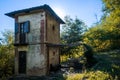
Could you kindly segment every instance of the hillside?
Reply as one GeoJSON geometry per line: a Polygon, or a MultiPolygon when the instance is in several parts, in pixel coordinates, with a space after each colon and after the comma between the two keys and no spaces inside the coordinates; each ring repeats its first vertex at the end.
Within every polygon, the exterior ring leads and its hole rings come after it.
{"type": "Polygon", "coordinates": [[[80,80],[78,79],[83,80],[87,80],[85,79],[92,80],[109,80],[107,79],[112,80],[120,80],[120,50],[113,50],[115,51],[101,52],[95,54],[96,59],[97,57],[98,63],[90,69],[87,69],[87,71],[83,73],[75,73],[74,75],[74,73],[67,75],[67,80],[80,80]]]}

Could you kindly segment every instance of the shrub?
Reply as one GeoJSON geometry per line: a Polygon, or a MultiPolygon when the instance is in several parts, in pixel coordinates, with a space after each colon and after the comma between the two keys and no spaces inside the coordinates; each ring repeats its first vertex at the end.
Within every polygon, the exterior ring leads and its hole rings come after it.
{"type": "Polygon", "coordinates": [[[8,52],[7,47],[2,47],[4,46],[0,47],[0,79],[5,80],[7,80],[5,79],[13,74],[13,71],[14,67],[13,69],[14,65],[14,54],[13,53],[9,53],[9,50],[8,52]]]}
{"type": "Polygon", "coordinates": [[[85,74],[70,74],[68,75],[66,80],[82,80],[84,75],[85,74]]]}
{"type": "Polygon", "coordinates": [[[99,71],[94,71],[96,72],[92,71],[90,72],[89,72],[84,76],[88,77],[88,80],[113,80],[112,76],[105,72],[99,71]]]}
{"type": "Polygon", "coordinates": [[[93,50],[89,45],[85,44],[83,44],[85,48],[86,49],[84,53],[84,57],[86,58],[86,66],[89,67],[93,66],[96,62],[96,60],[93,56],[93,50]]]}
{"type": "Polygon", "coordinates": [[[91,71],[87,73],[77,74],[79,73],[75,74],[71,74],[67,75],[67,76],[66,80],[113,80],[112,76],[105,72],[99,71],[91,71]]]}

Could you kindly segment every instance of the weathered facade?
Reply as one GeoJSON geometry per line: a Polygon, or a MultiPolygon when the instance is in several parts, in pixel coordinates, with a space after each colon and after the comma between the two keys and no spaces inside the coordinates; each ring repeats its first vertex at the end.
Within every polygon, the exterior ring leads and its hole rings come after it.
{"type": "Polygon", "coordinates": [[[15,44],[14,42],[15,48],[15,74],[18,75],[20,74],[33,75],[39,76],[49,74],[50,66],[53,65],[53,66],[59,64],[60,60],[59,52],[60,52],[59,48],[60,38],[60,26],[61,22],[62,24],[64,23],[55,13],[48,5],[42,5],[44,6],[35,7],[27,9],[20,10],[8,13],[6,15],[11,17],[15,19],[15,44]]]}

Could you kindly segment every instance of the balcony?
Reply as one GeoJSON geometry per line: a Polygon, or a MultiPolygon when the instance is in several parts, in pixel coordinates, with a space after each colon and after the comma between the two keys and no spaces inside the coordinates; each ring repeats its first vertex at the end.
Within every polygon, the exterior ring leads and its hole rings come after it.
{"type": "Polygon", "coordinates": [[[20,34],[19,33],[15,35],[15,41],[14,46],[27,46],[28,45],[27,34],[26,33],[20,34]]]}

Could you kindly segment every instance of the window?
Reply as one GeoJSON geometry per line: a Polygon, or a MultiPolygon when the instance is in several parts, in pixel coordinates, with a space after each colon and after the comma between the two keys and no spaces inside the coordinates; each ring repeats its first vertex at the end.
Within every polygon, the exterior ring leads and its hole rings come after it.
{"type": "Polygon", "coordinates": [[[21,23],[15,23],[15,33],[29,33],[30,31],[30,22],[28,21],[21,23]]]}
{"type": "Polygon", "coordinates": [[[15,42],[23,44],[26,43],[26,36],[28,32],[29,34],[30,30],[30,22],[28,21],[21,23],[15,23],[15,42]]]}
{"type": "Polygon", "coordinates": [[[55,52],[53,52],[53,56],[55,56],[55,52]]]}
{"type": "Polygon", "coordinates": [[[20,32],[21,34],[24,33],[24,26],[25,28],[24,23],[20,23],[20,32]]]}
{"type": "Polygon", "coordinates": [[[55,30],[55,26],[53,24],[52,28],[53,32],[55,30]]]}

